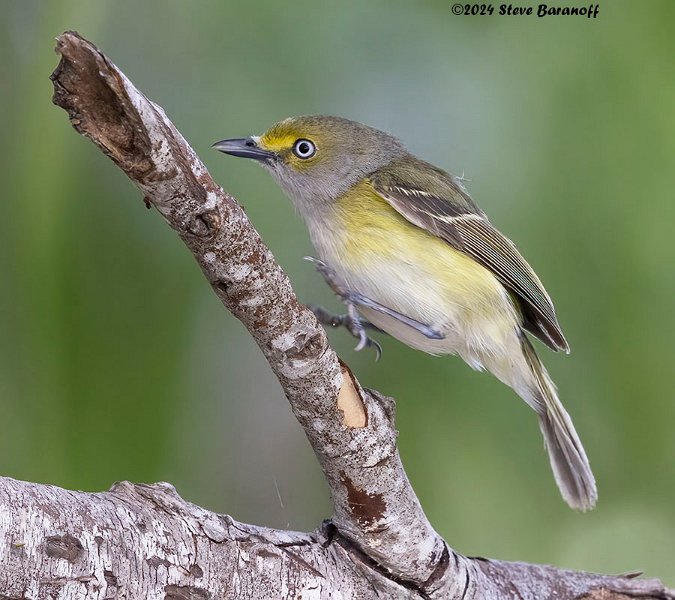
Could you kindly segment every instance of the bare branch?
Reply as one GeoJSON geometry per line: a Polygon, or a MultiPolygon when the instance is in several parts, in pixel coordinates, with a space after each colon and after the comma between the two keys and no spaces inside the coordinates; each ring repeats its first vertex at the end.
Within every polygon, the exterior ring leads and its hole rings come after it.
{"type": "Polygon", "coordinates": [[[365,577],[358,562],[347,559],[347,553],[338,544],[329,544],[321,532],[310,534],[281,531],[241,524],[228,517],[215,514],[184,501],[170,484],[136,485],[125,482],[115,484],[109,492],[89,494],[2,478],[0,482],[0,540],[0,598],[15,600],[45,598],[72,599],[187,600],[262,598],[294,598],[312,589],[313,597],[364,598],[370,595],[374,586],[393,597],[414,598],[413,594],[376,572],[365,577]]]}
{"type": "MultiPolygon", "coordinates": [[[[0,478],[0,600],[31,600],[42,598],[69,600],[125,598],[131,600],[161,599],[172,600],[304,598],[384,598],[411,599],[448,597],[438,594],[424,595],[384,573],[362,551],[333,536],[333,525],[327,524],[322,530],[310,534],[276,530],[239,523],[228,516],[215,514],[182,500],[170,484],[138,485],[122,482],[103,493],[70,492],[56,487],[0,478]]],[[[584,598],[608,600],[631,598],[671,599],[659,582],[597,576],[515,563],[501,563],[477,559],[472,562],[478,570],[472,574],[465,597],[485,599],[508,598],[584,598]]]]}
{"type": "Polygon", "coordinates": [[[447,563],[447,549],[426,518],[402,468],[396,445],[396,432],[392,424],[393,401],[362,389],[345,364],[341,363],[329,345],[324,331],[310,310],[298,303],[288,280],[236,201],[213,181],[202,162],[158,106],[148,100],[103,54],[76,34],[67,33],[59,38],[57,50],[63,58],[52,77],[55,86],[54,102],[66,110],[76,130],[86,136],[108,155],[143,192],[145,201],[157,209],[190,250],[221,301],[244,324],[258,344],[282,386],[293,411],[305,431],[328,481],[334,505],[333,521],[339,534],[363,550],[383,569],[417,587],[437,578],[437,567],[447,563]]]}
{"type": "Polygon", "coordinates": [[[51,487],[0,480],[0,530],[11,543],[0,548],[0,598],[36,598],[51,584],[60,598],[163,598],[172,599],[309,597],[316,598],[435,598],[488,600],[510,598],[644,598],[675,599],[659,582],[556,570],[549,567],[466,558],[451,550],[430,525],[403,470],[397,449],[393,417],[393,401],[361,386],[328,345],[325,334],[310,311],[298,303],[289,282],[235,200],[214,183],[199,159],[159,107],[148,100],[102,53],[75,33],[65,33],[57,40],[61,61],[53,75],[55,103],[67,110],[74,128],[88,137],[125,172],[187,245],[222,303],[247,326],[280,381],[294,413],[310,441],[329,484],[334,508],[333,519],[316,534],[295,534],[242,525],[184,502],[169,485],[141,486],[121,484],[104,494],[73,493],[51,487]]]}

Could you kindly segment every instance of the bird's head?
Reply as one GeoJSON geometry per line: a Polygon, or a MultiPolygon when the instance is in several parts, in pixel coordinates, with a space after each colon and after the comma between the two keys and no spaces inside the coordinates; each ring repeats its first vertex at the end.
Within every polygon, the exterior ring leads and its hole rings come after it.
{"type": "Polygon", "coordinates": [[[275,124],[264,135],[218,141],[213,147],[222,152],[236,156],[255,159],[267,169],[291,198],[298,209],[302,213],[332,201],[371,173],[405,153],[403,146],[389,134],[347,119],[331,116],[315,115],[288,118],[275,124]]]}

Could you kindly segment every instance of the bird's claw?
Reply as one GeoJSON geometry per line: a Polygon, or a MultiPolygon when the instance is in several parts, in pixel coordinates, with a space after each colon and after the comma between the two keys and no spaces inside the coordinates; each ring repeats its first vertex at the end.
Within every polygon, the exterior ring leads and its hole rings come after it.
{"type": "Polygon", "coordinates": [[[354,304],[350,303],[347,306],[347,314],[348,320],[347,327],[351,334],[359,340],[359,342],[355,348],[355,351],[360,351],[367,347],[373,347],[376,352],[376,361],[379,361],[382,353],[382,348],[377,342],[368,337],[366,333],[364,324],[358,314],[354,304]]]}
{"type": "Polygon", "coordinates": [[[355,348],[355,351],[360,351],[366,348],[374,348],[376,355],[376,362],[379,361],[382,355],[382,348],[380,344],[368,336],[364,325],[352,305],[348,305],[348,310],[347,321],[345,325],[349,332],[359,341],[355,348]]]}
{"type": "Polygon", "coordinates": [[[379,331],[379,329],[367,321],[362,320],[357,313],[353,305],[348,305],[348,314],[335,315],[316,305],[311,304],[307,306],[314,314],[319,322],[330,327],[345,327],[350,334],[359,340],[355,350],[360,351],[366,348],[374,348],[376,355],[376,361],[379,361],[382,355],[382,348],[380,344],[368,336],[366,332],[366,328],[371,328],[379,331]]]}

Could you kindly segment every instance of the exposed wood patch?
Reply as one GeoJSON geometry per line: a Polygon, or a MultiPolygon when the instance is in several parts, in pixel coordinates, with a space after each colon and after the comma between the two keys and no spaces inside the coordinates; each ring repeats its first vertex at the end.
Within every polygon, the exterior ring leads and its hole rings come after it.
{"type": "Polygon", "coordinates": [[[367,416],[364,404],[356,385],[353,374],[347,365],[341,360],[339,360],[343,377],[342,385],[339,391],[337,403],[338,409],[343,412],[343,421],[344,425],[350,428],[362,428],[367,426],[367,416]]]}

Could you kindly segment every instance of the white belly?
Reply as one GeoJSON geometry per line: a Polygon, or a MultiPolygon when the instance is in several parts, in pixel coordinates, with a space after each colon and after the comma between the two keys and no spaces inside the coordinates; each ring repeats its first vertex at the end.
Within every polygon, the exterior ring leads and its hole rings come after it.
{"type": "Polygon", "coordinates": [[[411,347],[432,354],[459,354],[473,369],[480,369],[505,355],[513,344],[518,325],[518,317],[508,293],[495,278],[494,286],[486,291],[484,286],[477,290],[466,290],[467,282],[459,278],[455,288],[452,275],[446,271],[430,273],[427,265],[414,262],[392,259],[379,261],[371,268],[347,269],[343,266],[336,266],[337,275],[344,281],[347,288],[435,330],[443,335],[443,339],[433,339],[418,330],[395,318],[371,308],[357,306],[358,312],[366,319],[390,335],[411,347]]]}

